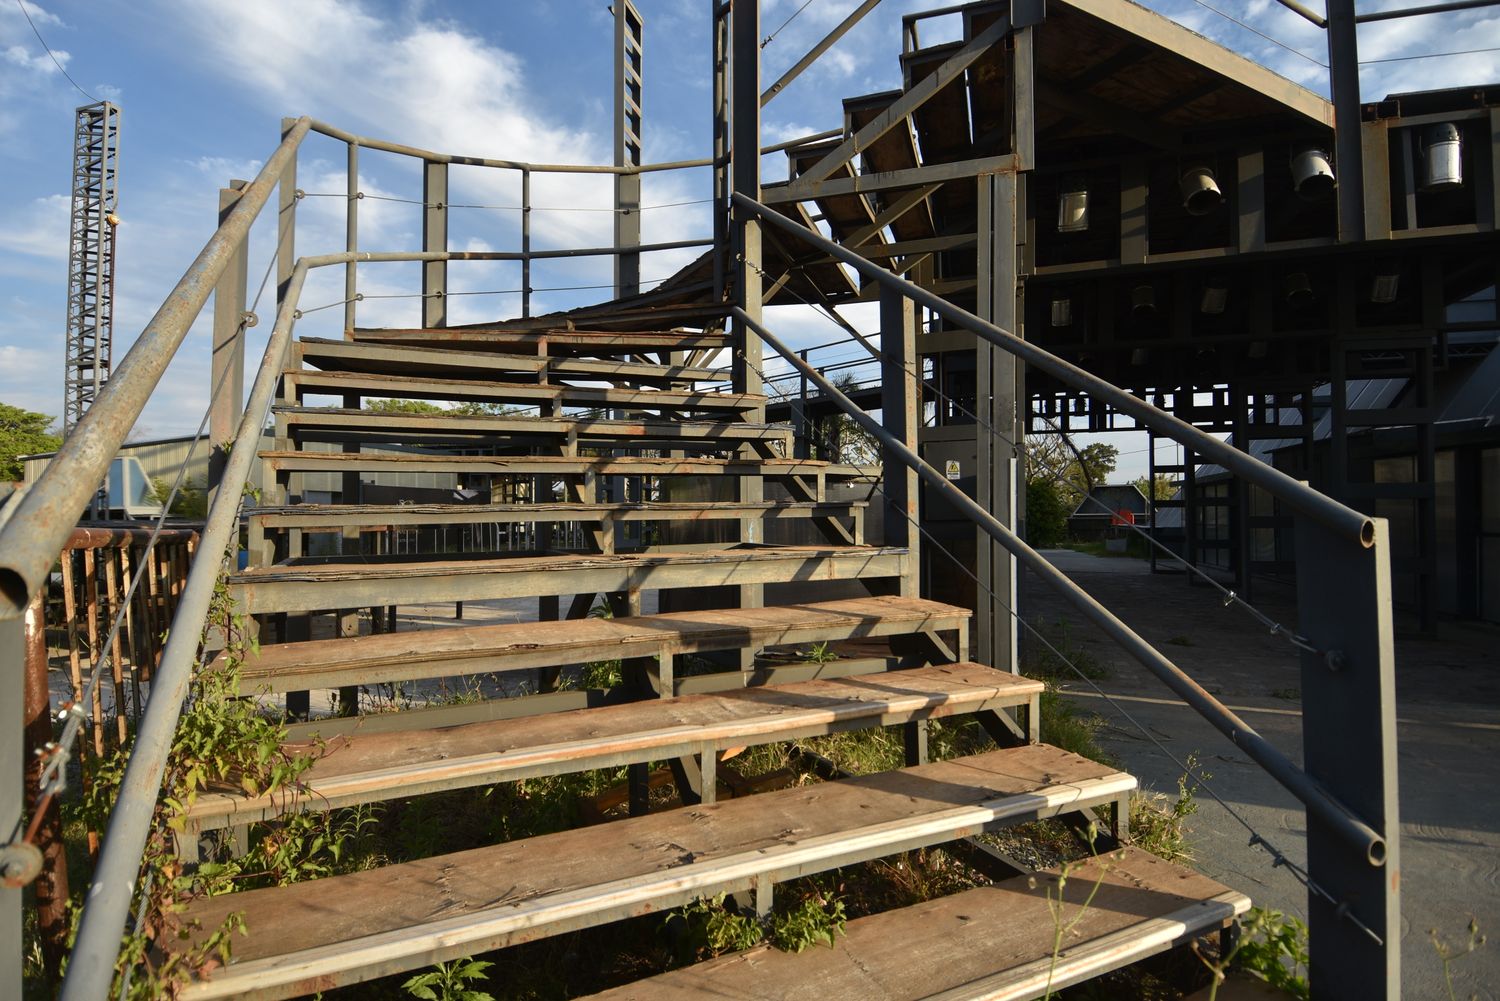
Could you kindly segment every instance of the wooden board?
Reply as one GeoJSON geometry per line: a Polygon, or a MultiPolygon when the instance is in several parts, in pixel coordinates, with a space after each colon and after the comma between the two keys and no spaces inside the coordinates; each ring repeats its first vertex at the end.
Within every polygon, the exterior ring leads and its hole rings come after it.
{"type": "Polygon", "coordinates": [[[688,420],[668,418],[625,420],[585,417],[470,415],[446,413],[408,413],[336,408],[277,406],[272,409],[280,425],[299,435],[311,438],[310,431],[342,431],[385,435],[388,440],[398,442],[433,436],[461,436],[491,438],[574,438],[587,441],[632,439],[632,443],[654,441],[751,441],[783,444],[789,453],[793,433],[789,427],[736,420],[688,420]]]}
{"type": "Polygon", "coordinates": [[[368,635],[263,646],[243,662],[241,692],[282,691],[378,681],[404,681],[501,670],[519,670],[596,660],[767,647],[965,628],[970,610],[921,599],[890,596],[757,608],[675,612],[644,616],[518,623],[368,635]]]}
{"type": "Polygon", "coordinates": [[[881,547],[747,546],[699,551],[608,555],[572,554],[417,561],[398,557],[335,558],[320,564],[283,564],[244,571],[230,577],[230,588],[240,613],[252,614],[594,593],[656,589],[902,577],[909,569],[909,552],[903,548],[881,547]]]}
{"type": "Polygon", "coordinates": [[[561,354],[599,356],[728,347],[727,335],[689,330],[668,330],[628,332],[561,328],[541,331],[519,331],[496,328],[450,327],[433,329],[357,328],[349,332],[348,339],[355,342],[440,347],[474,351],[512,351],[555,356],[561,354]]]}
{"type": "Polygon", "coordinates": [[[728,382],[730,370],[603,359],[577,358],[552,358],[496,352],[484,352],[311,338],[303,338],[298,342],[300,361],[322,369],[400,375],[449,375],[472,378],[498,374],[533,374],[594,379],[609,378],[638,378],[662,381],[693,381],[728,382]]]}
{"type": "Polygon", "coordinates": [[[315,811],[477,785],[669,759],[853,729],[1030,704],[1043,691],[1042,683],[971,662],[704,695],[662,699],[431,730],[425,729],[334,738],[302,778],[306,790],[293,802],[284,793],[253,798],[227,792],[201,794],[188,813],[190,830],[271,818],[290,811],[315,811]]]}
{"type": "Polygon", "coordinates": [[[1052,969],[1056,925],[1046,895],[1058,896],[1056,869],[855,920],[832,948],[812,947],[797,955],[763,947],[722,957],[592,996],[590,1001],[787,1001],[1026,1001],[1129,964],[1221,927],[1250,907],[1250,899],[1191,870],[1166,863],[1139,849],[1127,848],[1074,868],[1061,892],[1063,921],[1083,915],[1064,940],[1052,969]],[[1097,883],[1098,890],[1088,908],[1082,906],[1097,883]]]}
{"type": "Polygon", "coordinates": [[[879,467],[836,465],[817,460],[779,459],[648,458],[629,456],[570,457],[552,456],[487,456],[413,452],[374,452],[352,453],[283,451],[267,450],[258,454],[275,471],[455,472],[503,475],[601,475],[688,476],[716,475],[782,477],[816,477],[857,478],[879,476],[879,467]]]}
{"type": "Polygon", "coordinates": [[[185,925],[215,930],[229,913],[243,912],[248,931],[234,942],[232,963],[184,990],[182,998],[281,998],[319,990],[678,905],[699,896],[750,888],[762,877],[777,880],[952,840],[985,829],[1115,801],[1136,787],[1133,777],[1046,745],[1031,745],[898,771],[772,792],[709,806],[698,806],[353,874],[195,901],[180,918],[185,925]]]}
{"type": "Polygon", "coordinates": [[[286,398],[300,401],[306,395],[325,395],[342,397],[353,394],[365,398],[389,398],[483,402],[537,407],[557,402],[564,406],[594,407],[603,406],[650,410],[717,411],[747,411],[766,405],[764,395],[690,391],[580,386],[388,375],[371,373],[304,370],[285,372],[286,398]]]}
{"type": "Polygon", "coordinates": [[[268,529],[296,527],[312,531],[341,531],[347,527],[423,526],[440,524],[525,523],[556,521],[581,521],[603,523],[630,522],[736,520],[747,517],[769,520],[795,520],[830,517],[849,518],[866,508],[864,501],[818,502],[766,501],[756,502],[705,502],[627,503],[408,504],[384,505],[348,504],[306,504],[250,509],[246,516],[268,529]]]}

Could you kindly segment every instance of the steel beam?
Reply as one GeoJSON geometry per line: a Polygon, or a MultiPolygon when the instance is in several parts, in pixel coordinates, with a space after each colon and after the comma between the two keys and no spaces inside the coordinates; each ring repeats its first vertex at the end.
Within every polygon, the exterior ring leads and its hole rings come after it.
{"type": "MultiPolygon", "coordinates": [[[[882,289],[880,304],[880,347],[888,362],[882,380],[882,420],[887,429],[913,451],[917,451],[921,420],[921,360],[916,351],[916,325],[914,304],[894,290],[882,289]]],[[[887,503],[883,517],[885,545],[906,548],[910,555],[909,570],[901,578],[900,595],[920,597],[921,563],[921,536],[914,526],[920,525],[920,483],[915,472],[905,465],[894,452],[886,448],[883,458],[882,484],[887,503]]]]}
{"type": "Polygon", "coordinates": [[[1335,113],[1335,168],[1338,173],[1337,196],[1340,240],[1347,243],[1363,241],[1365,206],[1363,176],[1359,69],[1354,0],[1327,0],[1328,22],[1326,27],[1330,70],[1330,83],[1335,113]]]}
{"type": "MultiPolygon", "coordinates": [[[[614,0],[614,162],[617,167],[639,168],[642,162],[643,84],[643,21],[632,0],[614,0]]],[[[639,173],[621,171],[614,176],[614,245],[618,252],[614,259],[614,289],[617,299],[640,292],[640,253],[624,253],[625,248],[637,247],[641,240],[641,178],[639,173]]]]}
{"type": "Polygon", "coordinates": [[[1303,764],[1310,777],[1338,793],[1339,800],[1384,837],[1383,865],[1375,866],[1348,845],[1326,818],[1307,811],[1308,872],[1332,900],[1308,892],[1309,933],[1318,941],[1319,959],[1309,974],[1313,997],[1398,1000],[1401,996],[1400,863],[1390,547],[1386,521],[1375,519],[1373,545],[1358,547],[1305,519],[1296,520],[1298,628],[1316,650],[1301,653],[1303,764]],[[1344,910],[1382,940],[1378,943],[1340,912],[1344,910]]]}
{"type": "MultiPolygon", "coordinates": [[[[248,253],[247,238],[242,238],[233,250],[228,264],[215,287],[211,363],[210,391],[223,384],[210,404],[209,437],[214,449],[210,470],[210,488],[216,490],[224,461],[221,446],[232,439],[239,423],[244,392],[244,379],[248,269],[248,253]]],[[[220,189],[218,224],[223,227],[250,182],[232,179],[227,187],[220,189]]]]}
{"type": "MultiPolygon", "coordinates": [[[[423,164],[423,253],[446,253],[448,249],[448,164],[428,162],[423,164]]],[[[447,260],[429,260],[422,263],[422,324],[424,328],[441,328],[447,325],[446,299],[448,274],[447,260]]]]}
{"type": "Polygon", "coordinates": [[[760,95],[760,103],[762,107],[766,105],[825,52],[835,44],[871,10],[879,4],[880,0],[865,0],[861,4],[790,68],[773,84],[760,95]]]}

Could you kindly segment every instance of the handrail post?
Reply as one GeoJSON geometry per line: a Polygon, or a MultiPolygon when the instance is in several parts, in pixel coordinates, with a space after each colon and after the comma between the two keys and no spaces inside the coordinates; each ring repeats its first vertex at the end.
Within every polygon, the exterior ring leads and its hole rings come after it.
{"type": "MultiPolygon", "coordinates": [[[[209,443],[213,450],[210,462],[209,482],[210,496],[216,491],[222,475],[224,458],[222,445],[231,439],[237,427],[243,399],[245,354],[245,318],[248,277],[248,236],[238,241],[214,291],[213,336],[211,363],[210,392],[224,380],[223,386],[211,403],[209,426],[209,443]]],[[[235,179],[219,191],[219,226],[223,225],[250,182],[235,179]]]]}
{"type": "MultiPolygon", "coordinates": [[[[359,144],[351,141],[347,145],[346,174],[346,252],[352,255],[358,251],[358,203],[360,195],[359,186],[359,144]]],[[[345,266],[344,336],[351,337],[357,322],[357,262],[352,256],[345,266]]]]}
{"type": "MultiPolygon", "coordinates": [[[[742,0],[732,7],[731,146],[730,182],[735,193],[759,202],[761,192],[760,167],[760,0],[742,0]]],[[[734,212],[734,242],[738,259],[735,277],[738,306],[756,323],[761,319],[763,303],[761,222],[752,212],[734,212]]],[[[761,341],[745,323],[738,320],[733,325],[732,352],[733,392],[763,394],[761,341]]],[[[738,500],[742,503],[760,502],[764,496],[764,483],[759,476],[738,477],[738,500]]],[[[762,584],[740,586],[740,607],[762,607],[765,596],[762,584]]],[[[741,522],[741,542],[762,542],[758,519],[748,517],[741,522]]],[[[764,404],[744,414],[748,422],[764,422],[764,404]]],[[[742,651],[742,668],[753,666],[754,650],[742,651]]]]}
{"type": "MultiPolygon", "coordinates": [[[[295,242],[296,207],[299,196],[297,189],[297,153],[295,149],[286,162],[277,180],[278,189],[277,242],[277,313],[286,300],[296,259],[295,242]]],[[[281,125],[283,142],[299,120],[291,118],[283,118],[281,125]]]]}
{"type": "MultiPolygon", "coordinates": [[[[618,167],[638,167],[642,164],[643,21],[631,0],[614,0],[615,21],[614,40],[614,164],[618,167]]],[[[614,174],[614,246],[619,250],[640,245],[641,237],[640,209],[642,181],[639,173],[621,171],[614,174]]],[[[614,258],[614,292],[617,299],[640,292],[640,253],[617,253],[614,258]]]]}
{"type": "MultiPolygon", "coordinates": [[[[887,430],[913,452],[917,452],[920,423],[920,372],[916,349],[914,304],[897,290],[884,287],[880,290],[880,345],[893,371],[884,373],[882,384],[882,422],[887,430]]],[[[899,592],[902,597],[920,597],[922,550],[920,532],[914,527],[920,523],[920,481],[915,471],[891,447],[882,447],[882,484],[887,503],[882,510],[884,543],[889,546],[907,548],[909,569],[901,578],[899,592]]]]}
{"type": "Polygon", "coordinates": [[[1302,725],[1304,770],[1384,837],[1385,863],[1377,868],[1349,846],[1322,817],[1307,811],[1308,873],[1334,900],[1308,893],[1309,934],[1317,944],[1318,960],[1309,972],[1313,997],[1353,997],[1396,1001],[1401,995],[1400,866],[1393,635],[1389,533],[1385,519],[1375,519],[1373,546],[1361,546],[1302,516],[1295,521],[1298,630],[1315,650],[1301,652],[1302,725]],[[1351,915],[1383,939],[1379,945],[1338,912],[1346,904],[1351,915]]]}
{"type": "Polygon", "coordinates": [[[522,318],[531,316],[531,233],[530,229],[531,211],[531,168],[521,168],[521,272],[522,318]]]}
{"type": "MultiPolygon", "coordinates": [[[[445,253],[448,249],[448,163],[428,161],[423,164],[423,251],[445,253]]],[[[421,326],[425,328],[438,328],[447,326],[446,296],[448,273],[447,260],[430,260],[422,264],[422,293],[421,326]]]]}

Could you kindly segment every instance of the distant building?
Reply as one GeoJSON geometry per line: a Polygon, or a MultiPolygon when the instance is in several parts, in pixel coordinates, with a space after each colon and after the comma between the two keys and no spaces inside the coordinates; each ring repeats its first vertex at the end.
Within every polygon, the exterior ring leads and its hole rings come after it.
{"type": "Polygon", "coordinates": [[[1081,541],[1096,541],[1108,536],[1112,527],[1122,530],[1128,525],[1148,530],[1151,526],[1151,503],[1135,483],[1096,486],[1081,502],[1068,518],[1067,526],[1069,537],[1081,541]]]}

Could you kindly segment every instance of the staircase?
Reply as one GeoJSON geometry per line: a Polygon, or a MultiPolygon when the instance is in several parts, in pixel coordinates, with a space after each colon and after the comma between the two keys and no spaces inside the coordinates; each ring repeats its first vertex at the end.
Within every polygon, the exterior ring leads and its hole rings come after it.
{"type": "MultiPolygon", "coordinates": [[[[629,818],[301,883],[198,900],[180,918],[186,934],[202,936],[239,911],[247,924],[226,965],[200,973],[184,998],[291,998],[662,910],[725,892],[765,916],[779,882],[1049,817],[1125,820],[1133,777],[1036,741],[1041,683],[968,661],[968,610],[918,598],[908,551],[866,539],[866,502],[841,489],[879,471],[793,458],[788,428],[758,422],[764,398],[723,390],[721,321],[707,316],[694,329],[640,330],[639,315],[594,313],[587,331],[561,317],[457,330],[352,330],[343,341],[308,338],[295,344],[276,408],[276,445],[262,453],[267,493],[249,514],[253,564],[228,580],[235,606],[264,624],[263,644],[240,668],[244,694],[340,690],[344,715],[292,725],[291,750],[320,746],[297,797],[210,792],[193,804],[179,845],[193,859],[208,833],[231,834],[294,814],[624,766],[632,771],[629,818]],[[754,793],[754,782],[726,783],[725,752],[855,729],[905,727],[907,767],[754,793]],[[480,674],[519,696],[360,715],[358,690],[480,674]],[[390,607],[537,598],[537,619],[406,631],[390,607]],[[390,473],[467,489],[475,503],[362,503],[364,478],[390,473]],[[926,760],[927,720],[976,717],[996,740],[996,749],[945,761],[926,760]],[[393,538],[484,524],[466,552],[399,552],[393,538]],[[567,665],[621,660],[624,680],[609,690],[579,689],[567,665]],[[487,404],[457,413],[382,412],[363,408],[371,398],[487,404]],[[647,770],[669,764],[677,809],[649,799],[647,770]],[[343,503],[310,503],[309,476],[338,473],[343,503]],[[841,651],[839,659],[806,656],[809,644],[841,651]],[[314,638],[317,617],[334,620],[334,635],[314,638]],[[765,541],[790,526],[801,544],[765,541]]],[[[606,997],[870,997],[869,970],[883,968],[881,997],[1032,997],[1224,927],[1249,901],[1209,881],[1130,848],[1093,861],[1104,901],[1055,956],[1046,890],[1060,873],[1041,873],[853,921],[835,947],[794,955],[760,948],[610,991],[606,997]]]]}

